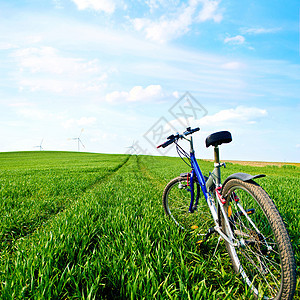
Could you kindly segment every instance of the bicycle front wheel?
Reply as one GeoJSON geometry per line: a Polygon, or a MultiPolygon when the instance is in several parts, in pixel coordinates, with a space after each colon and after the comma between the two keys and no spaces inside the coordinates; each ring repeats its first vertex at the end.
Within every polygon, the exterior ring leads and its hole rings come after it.
{"type": "Polygon", "coordinates": [[[295,261],[289,236],[283,221],[275,205],[266,192],[257,184],[254,181],[246,182],[236,179],[231,179],[224,185],[222,194],[226,200],[225,211],[229,220],[229,228],[227,228],[223,216],[222,221],[223,230],[228,234],[230,230],[239,245],[236,248],[225,241],[226,247],[231,259],[235,271],[241,274],[243,278],[256,297],[260,299],[292,299],[294,293],[296,282],[296,268],[295,261]]]}
{"type": "Polygon", "coordinates": [[[197,208],[196,206],[193,207],[193,211],[189,212],[191,197],[190,187],[187,182],[187,177],[176,177],[168,183],[164,190],[163,195],[162,201],[165,213],[178,225],[181,229],[189,231],[198,228],[199,232],[203,227],[206,230],[214,225],[214,222],[204,196],[203,195],[199,183],[197,182],[194,183],[195,189],[194,187],[195,194],[194,205],[197,198],[198,200],[197,208]]]}

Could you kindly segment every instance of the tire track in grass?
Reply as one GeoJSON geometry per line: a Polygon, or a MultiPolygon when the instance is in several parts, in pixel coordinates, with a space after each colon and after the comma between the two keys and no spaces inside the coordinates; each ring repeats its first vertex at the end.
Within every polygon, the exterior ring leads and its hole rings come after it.
{"type": "Polygon", "coordinates": [[[85,189],[85,192],[89,192],[88,191],[93,189],[98,185],[104,180],[109,180],[110,176],[111,177],[119,171],[129,160],[131,156],[129,155],[128,155],[124,162],[123,162],[115,168],[112,169],[106,174],[97,179],[94,183],[85,189]]]}
{"type": "MultiPolygon", "coordinates": [[[[67,203],[66,198],[62,197],[57,198],[61,200],[55,200],[55,206],[53,206],[53,201],[49,200],[42,203],[41,204],[42,209],[35,218],[28,219],[17,227],[13,225],[11,228],[7,228],[4,232],[2,231],[0,235],[0,253],[4,251],[10,253],[15,250],[15,244],[20,240],[28,237],[54,218],[59,214],[62,213],[68,209],[72,209],[73,202],[75,201],[75,198],[68,197],[67,203]]],[[[130,156],[127,156],[125,160],[114,168],[106,171],[108,172],[99,177],[91,184],[82,189],[82,195],[97,186],[101,181],[106,180],[111,176],[112,176],[128,162],[130,156]]]]}
{"type": "MultiPolygon", "coordinates": [[[[153,177],[149,171],[149,170],[144,162],[143,163],[141,159],[138,155],[137,157],[137,164],[140,170],[144,177],[151,181],[157,188],[163,191],[164,187],[165,187],[165,183],[160,180],[158,180],[154,177],[153,177]]],[[[156,159],[154,158],[149,156],[148,159],[156,159]]]]}

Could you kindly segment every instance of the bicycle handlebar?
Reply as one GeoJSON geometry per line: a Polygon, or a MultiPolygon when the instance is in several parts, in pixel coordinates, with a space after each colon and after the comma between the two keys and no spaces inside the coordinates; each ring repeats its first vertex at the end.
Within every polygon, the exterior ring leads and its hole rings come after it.
{"type": "Polygon", "coordinates": [[[199,131],[201,129],[199,127],[192,129],[189,127],[187,129],[183,134],[183,135],[188,136],[186,135],[193,134],[195,132],[199,131]]]}
{"type": "Polygon", "coordinates": [[[173,135],[173,134],[167,138],[168,140],[162,144],[156,147],[159,148],[161,147],[164,148],[168,146],[179,139],[181,139],[185,136],[192,134],[195,132],[199,131],[200,129],[199,127],[192,129],[189,126],[184,133],[180,135],[178,132],[176,135],[173,135]]]}

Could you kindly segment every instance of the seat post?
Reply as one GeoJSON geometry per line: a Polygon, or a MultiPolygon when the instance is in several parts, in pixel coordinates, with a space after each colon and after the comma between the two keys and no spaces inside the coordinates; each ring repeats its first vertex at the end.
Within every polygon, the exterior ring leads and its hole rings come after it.
{"type": "Polygon", "coordinates": [[[214,170],[215,172],[213,173],[217,174],[217,176],[216,180],[217,186],[221,185],[221,176],[220,165],[219,148],[217,144],[214,148],[214,164],[215,170],[214,170]]]}
{"type": "Polygon", "coordinates": [[[220,147],[216,146],[214,148],[214,161],[217,165],[218,164],[220,163],[219,152],[219,148],[220,147]]]}

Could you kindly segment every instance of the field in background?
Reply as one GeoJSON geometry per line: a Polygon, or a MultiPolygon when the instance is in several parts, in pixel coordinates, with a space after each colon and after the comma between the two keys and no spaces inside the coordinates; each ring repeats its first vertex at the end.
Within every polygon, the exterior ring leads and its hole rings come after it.
{"type": "MultiPolygon", "coordinates": [[[[164,216],[161,201],[162,191],[168,181],[182,172],[189,171],[179,158],[59,152],[30,152],[0,153],[0,294],[2,299],[119,299],[138,299],[142,298],[185,299],[251,299],[250,293],[238,277],[233,273],[224,244],[219,247],[215,257],[212,257],[216,243],[214,236],[206,245],[196,248],[194,237],[183,234],[164,216]]],[[[300,191],[300,166],[288,164],[282,166],[270,165],[258,167],[227,162],[227,168],[222,170],[224,179],[230,174],[236,172],[245,172],[253,174],[265,173],[268,177],[257,180],[267,191],[279,208],[290,234],[298,266],[300,261],[299,207],[300,191]]],[[[200,165],[205,174],[213,168],[212,163],[208,161],[201,161],[200,165]]],[[[298,279],[295,299],[300,299],[298,279]]]]}
{"type": "MultiPolygon", "coordinates": [[[[236,164],[253,166],[258,167],[276,166],[280,167],[285,166],[293,166],[300,167],[300,163],[284,162],[271,162],[253,161],[241,161],[225,160],[221,160],[226,163],[231,163],[236,164]]],[[[205,161],[209,161],[212,162],[214,161],[209,159],[205,161]]]]}

